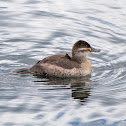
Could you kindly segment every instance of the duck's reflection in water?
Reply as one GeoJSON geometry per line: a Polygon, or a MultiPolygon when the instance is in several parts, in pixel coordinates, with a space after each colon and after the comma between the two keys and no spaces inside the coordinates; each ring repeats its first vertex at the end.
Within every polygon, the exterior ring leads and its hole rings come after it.
{"type": "MultiPolygon", "coordinates": [[[[87,101],[88,96],[90,96],[90,91],[91,87],[90,83],[87,83],[91,81],[91,79],[90,81],[91,75],[88,75],[84,77],[80,77],[76,78],[75,77],[71,78],[60,78],[52,77],[48,77],[46,81],[45,80],[43,81],[43,78],[43,77],[39,75],[34,75],[38,78],[41,78],[42,80],[38,81],[35,82],[48,82],[44,84],[48,85],[52,85],[57,87],[55,87],[50,89],[51,88],[47,89],[43,89],[46,90],[60,90],[71,89],[71,95],[73,99],[77,99],[81,102],[83,102],[87,101]],[[58,88],[56,85],[59,85],[58,88]]],[[[42,88],[41,90],[43,90],[42,88]]]]}
{"type": "Polygon", "coordinates": [[[86,83],[81,83],[76,85],[74,84],[71,85],[72,93],[72,97],[75,99],[79,99],[80,102],[85,102],[90,94],[90,87],[86,86],[86,83]],[[75,87],[74,88],[74,86],[75,86],[75,87]]]}

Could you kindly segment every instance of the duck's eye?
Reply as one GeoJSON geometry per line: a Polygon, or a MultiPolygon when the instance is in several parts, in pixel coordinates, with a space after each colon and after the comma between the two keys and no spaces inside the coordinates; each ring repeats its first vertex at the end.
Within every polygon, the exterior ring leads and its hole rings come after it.
{"type": "Polygon", "coordinates": [[[89,47],[91,46],[86,44],[85,47],[87,48],[91,48],[89,47]]]}
{"type": "Polygon", "coordinates": [[[88,48],[88,45],[85,45],[86,48],[88,48]]]}

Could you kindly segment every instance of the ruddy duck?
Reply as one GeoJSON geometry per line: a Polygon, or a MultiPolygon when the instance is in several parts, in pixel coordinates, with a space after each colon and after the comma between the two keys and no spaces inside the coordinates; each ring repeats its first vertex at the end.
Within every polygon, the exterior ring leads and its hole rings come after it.
{"type": "Polygon", "coordinates": [[[73,45],[72,50],[72,56],[67,55],[69,54],[61,55],[55,55],[49,56],[45,58],[44,59],[37,62],[34,66],[29,69],[19,69],[15,71],[18,73],[25,74],[29,73],[34,74],[38,74],[47,76],[64,77],[76,77],[85,76],[91,73],[91,64],[89,60],[88,60],[86,56],[92,52],[100,52],[100,50],[98,49],[92,48],[86,41],[80,40],[73,45]]]}

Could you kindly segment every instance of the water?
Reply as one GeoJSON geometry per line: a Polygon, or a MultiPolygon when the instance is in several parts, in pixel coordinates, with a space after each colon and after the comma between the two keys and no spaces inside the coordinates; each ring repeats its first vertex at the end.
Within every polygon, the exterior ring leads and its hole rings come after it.
{"type": "Polygon", "coordinates": [[[82,1],[80,0],[76,1],[72,0],[58,0],[52,1],[48,0],[21,0],[23,1],[15,0],[5,0],[0,2],[0,125],[3,126],[78,126],[126,126],[126,83],[126,46],[125,42],[126,38],[126,10],[125,6],[126,4],[124,0],[108,0],[104,1],[96,0],[91,1],[87,0],[82,1]],[[14,69],[31,67],[33,65],[39,60],[49,55],[58,54],[71,53],[72,46],[76,41],[81,39],[87,41],[93,46],[102,50],[99,54],[93,53],[88,56],[92,64],[92,71],[91,76],[83,77],[85,78],[61,79],[51,78],[49,79],[31,75],[21,75],[13,73],[14,69]]]}

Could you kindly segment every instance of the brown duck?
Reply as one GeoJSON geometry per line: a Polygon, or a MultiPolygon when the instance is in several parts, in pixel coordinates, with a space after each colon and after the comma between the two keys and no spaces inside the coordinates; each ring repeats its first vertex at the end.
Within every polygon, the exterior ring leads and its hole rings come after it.
{"type": "Polygon", "coordinates": [[[32,67],[28,69],[26,68],[16,70],[17,73],[23,74],[27,74],[29,73],[34,74],[38,74],[47,76],[64,77],[78,77],[85,76],[91,73],[91,64],[89,60],[88,60],[86,56],[92,52],[100,52],[100,50],[98,49],[92,48],[86,41],[80,40],[73,45],[72,50],[72,54],[71,58],[68,54],[62,55],[55,55],[49,56],[45,58],[44,59],[39,61],[32,67]]]}

